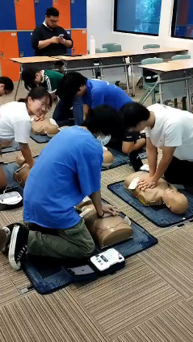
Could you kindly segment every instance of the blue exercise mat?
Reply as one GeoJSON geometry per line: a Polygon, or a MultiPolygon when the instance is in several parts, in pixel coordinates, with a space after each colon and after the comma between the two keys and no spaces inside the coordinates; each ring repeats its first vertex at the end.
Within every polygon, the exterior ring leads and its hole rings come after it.
{"type": "Polygon", "coordinates": [[[52,139],[50,138],[46,135],[41,135],[31,134],[31,136],[30,136],[35,142],[40,143],[46,143],[50,141],[52,139]]]}
{"type": "MultiPolygon", "coordinates": [[[[130,162],[129,155],[126,155],[121,152],[117,150],[112,148],[108,148],[109,151],[113,154],[114,160],[113,164],[108,168],[102,168],[102,172],[103,171],[115,168],[119,166],[127,165],[125,164],[131,165],[130,162]]],[[[144,151],[145,152],[139,153],[140,158],[143,159],[147,158],[146,152],[144,151]]]]}
{"type": "Polygon", "coordinates": [[[19,144],[17,142],[14,142],[13,141],[12,146],[6,147],[1,149],[1,152],[2,154],[9,153],[17,151],[21,150],[20,149],[19,144]]]}
{"type": "MultiPolygon", "coordinates": [[[[32,284],[35,289],[41,294],[45,294],[53,292],[74,282],[79,282],[92,281],[100,277],[100,274],[93,272],[88,274],[82,275],[73,275],[69,269],[69,267],[85,266],[88,267],[88,262],[86,261],[80,263],[80,261],[73,264],[74,265],[65,264],[58,260],[54,259],[28,257],[23,266],[25,272],[32,284]]],[[[146,249],[151,247],[156,244],[157,244],[158,240],[150,234],[143,228],[132,221],[131,226],[133,229],[133,237],[127,241],[117,244],[114,248],[122,254],[126,258],[127,258],[146,249]]],[[[97,249],[95,255],[102,251],[97,249]]]]}
{"type": "Polygon", "coordinates": [[[108,189],[128,204],[138,211],[154,224],[162,228],[165,228],[174,225],[179,224],[184,221],[193,217],[193,196],[189,194],[185,191],[183,190],[179,190],[179,192],[183,193],[187,198],[189,203],[189,207],[187,213],[182,215],[176,215],[171,212],[165,205],[150,207],[146,207],[127,190],[124,187],[124,182],[119,182],[112,184],[108,185],[108,189]]]}

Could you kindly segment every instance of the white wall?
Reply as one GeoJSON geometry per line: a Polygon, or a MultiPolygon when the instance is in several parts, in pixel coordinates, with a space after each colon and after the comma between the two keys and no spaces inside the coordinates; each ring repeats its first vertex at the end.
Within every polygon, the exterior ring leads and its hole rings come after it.
{"type": "Polygon", "coordinates": [[[113,42],[112,31],[113,19],[114,11],[113,4],[113,0],[87,0],[87,17],[88,39],[88,50],[89,48],[89,43],[90,37],[91,35],[95,37],[96,43],[96,47],[99,48],[101,47],[103,43],[113,42]]]}
{"type": "Polygon", "coordinates": [[[114,8],[114,0],[87,0],[87,8],[88,12],[87,16],[88,24],[88,49],[89,47],[89,41],[90,35],[94,36],[96,40],[96,47],[101,47],[103,43],[110,42],[121,43],[123,51],[136,50],[140,50],[145,44],[152,43],[157,43],[164,47],[171,47],[188,48],[193,56],[193,40],[187,40],[172,38],[170,36],[171,24],[173,9],[173,4],[174,0],[162,0],[162,4],[161,17],[159,37],[139,35],[123,33],[113,32],[114,8]]]}

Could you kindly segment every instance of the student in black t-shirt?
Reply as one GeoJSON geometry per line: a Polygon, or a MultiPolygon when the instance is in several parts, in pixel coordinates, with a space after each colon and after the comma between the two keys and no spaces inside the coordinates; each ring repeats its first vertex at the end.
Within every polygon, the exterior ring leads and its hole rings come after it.
{"type": "Polygon", "coordinates": [[[55,7],[47,9],[45,17],[45,21],[33,31],[31,43],[34,50],[36,56],[50,56],[63,55],[67,54],[67,49],[73,47],[73,42],[68,34],[62,27],[58,26],[59,12],[55,7]]]}
{"type": "Polygon", "coordinates": [[[129,154],[129,158],[132,165],[135,171],[138,171],[143,164],[138,153],[139,151],[135,148],[139,145],[135,143],[140,142],[144,147],[145,143],[145,138],[140,134],[136,132],[130,132],[127,126],[124,125],[124,116],[127,115],[127,104],[126,104],[118,111],[111,107],[107,105],[102,105],[90,110],[86,118],[83,123],[83,126],[87,127],[93,134],[98,136],[100,134],[106,136],[110,135],[112,139],[109,146],[121,151],[126,154],[129,154]],[[126,150],[129,151],[131,152],[126,152],[126,150]]]}

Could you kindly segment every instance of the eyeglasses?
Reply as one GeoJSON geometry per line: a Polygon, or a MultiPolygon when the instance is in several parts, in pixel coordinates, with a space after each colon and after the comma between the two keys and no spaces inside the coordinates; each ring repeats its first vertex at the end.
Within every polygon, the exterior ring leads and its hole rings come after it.
{"type": "Polygon", "coordinates": [[[46,104],[44,101],[38,100],[39,104],[40,102],[41,108],[42,108],[48,111],[49,111],[51,107],[49,106],[51,105],[46,104]]]}

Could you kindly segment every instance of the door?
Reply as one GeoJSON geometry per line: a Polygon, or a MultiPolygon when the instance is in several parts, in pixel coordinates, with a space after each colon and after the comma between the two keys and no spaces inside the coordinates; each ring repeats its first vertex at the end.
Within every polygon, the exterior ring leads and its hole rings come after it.
{"type": "Polygon", "coordinates": [[[34,0],[15,0],[15,8],[16,22],[17,30],[34,30],[36,25],[35,21],[35,17],[34,0]]]}
{"type": "Polygon", "coordinates": [[[2,1],[1,5],[0,14],[0,30],[16,30],[16,24],[15,13],[14,0],[4,0],[6,1],[2,1]]]}
{"type": "Polygon", "coordinates": [[[83,55],[87,54],[87,31],[85,30],[72,30],[71,33],[71,37],[73,41],[73,45],[72,52],[73,55],[83,55]]]}
{"type": "Polygon", "coordinates": [[[71,5],[70,1],[72,0],[53,0],[53,8],[54,6],[58,10],[60,14],[59,17],[59,21],[58,25],[64,28],[65,29],[70,29],[71,27],[71,15],[70,13],[71,9],[71,5]]]}
{"type": "Polygon", "coordinates": [[[34,1],[35,3],[35,10],[36,26],[37,26],[41,25],[44,21],[45,19],[45,15],[47,8],[53,7],[52,6],[52,0],[36,0],[34,1]]]}
{"type": "Polygon", "coordinates": [[[71,28],[76,28],[74,29],[81,28],[87,28],[87,13],[86,0],[71,0],[71,28]]]}
{"type": "MultiPolygon", "coordinates": [[[[67,54],[70,55],[71,55],[71,48],[68,48],[67,50],[67,54]]],[[[71,31],[70,30],[66,30],[67,32],[70,36],[71,38],[71,31]]]]}
{"type": "Polygon", "coordinates": [[[4,76],[10,77],[13,81],[18,81],[20,69],[18,64],[14,63],[8,59],[11,58],[15,58],[19,57],[17,34],[16,32],[1,32],[0,35],[0,59],[1,71],[1,75],[4,76]]]}
{"type": "Polygon", "coordinates": [[[18,32],[17,34],[18,38],[19,54],[20,57],[27,57],[34,56],[34,51],[31,45],[31,38],[32,32],[18,32]]]}

